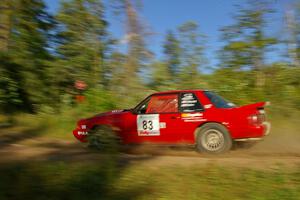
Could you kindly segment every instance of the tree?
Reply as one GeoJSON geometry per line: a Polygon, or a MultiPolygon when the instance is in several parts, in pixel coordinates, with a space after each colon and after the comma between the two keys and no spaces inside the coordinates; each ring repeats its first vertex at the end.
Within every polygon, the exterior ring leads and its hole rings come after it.
{"type": "Polygon", "coordinates": [[[164,62],[155,62],[151,65],[153,69],[151,86],[153,89],[157,91],[174,89],[173,87],[175,86],[174,81],[174,76],[171,76],[168,64],[164,62]]]}
{"type": "Polygon", "coordinates": [[[54,83],[59,91],[60,95],[68,93],[72,93],[74,84],[74,82],[78,80],[86,82],[89,88],[96,87],[104,83],[104,56],[108,40],[106,29],[107,23],[104,19],[103,14],[104,10],[102,2],[99,0],[73,0],[69,1],[62,1],[61,8],[57,13],[56,18],[58,24],[57,37],[57,61],[52,72],[54,83]]]}
{"type": "Polygon", "coordinates": [[[113,91],[117,91],[121,93],[122,94],[124,94],[126,89],[123,84],[119,84],[121,83],[128,78],[126,76],[124,64],[126,63],[127,57],[127,56],[119,52],[116,51],[112,53],[107,63],[108,66],[107,69],[106,77],[108,88],[113,91]]]}
{"type": "Polygon", "coordinates": [[[180,45],[178,40],[175,35],[172,31],[168,31],[166,35],[164,44],[163,44],[165,59],[169,72],[172,76],[174,78],[175,78],[174,76],[179,72],[180,62],[180,45]]]}
{"type": "Polygon", "coordinates": [[[74,0],[62,2],[61,8],[56,17],[59,27],[58,34],[59,44],[57,52],[61,63],[60,67],[63,75],[69,76],[62,79],[69,78],[70,84],[73,84],[75,80],[82,80],[88,83],[92,87],[101,81],[101,70],[103,60],[103,56],[105,48],[105,37],[107,36],[106,29],[107,23],[103,17],[103,6],[101,0],[74,0]]]}
{"type": "Polygon", "coordinates": [[[125,19],[125,26],[126,34],[124,38],[127,44],[127,52],[126,61],[124,65],[125,71],[124,69],[125,77],[121,83],[126,89],[122,95],[126,97],[127,104],[129,104],[133,101],[140,98],[140,93],[144,93],[144,80],[139,77],[140,73],[144,70],[147,65],[147,62],[152,55],[150,51],[147,50],[146,45],[145,39],[147,35],[145,28],[139,17],[137,8],[141,6],[140,1],[128,0],[114,0],[114,5],[117,13],[122,15],[125,19]],[[129,91],[134,94],[130,97],[128,97],[128,93],[129,91]]]}
{"type": "Polygon", "coordinates": [[[185,23],[178,27],[179,36],[180,50],[181,71],[180,75],[181,79],[181,85],[184,85],[189,88],[196,88],[200,81],[198,80],[199,74],[200,69],[204,69],[203,63],[205,63],[204,54],[203,56],[204,46],[203,41],[204,35],[199,32],[199,28],[197,22],[190,21],[185,23]]]}
{"type": "Polygon", "coordinates": [[[300,66],[300,3],[298,2],[288,9],[286,13],[286,23],[287,31],[288,33],[286,42],[288,46],[288,54],[294,66],[300,66]]]}
{"type": "Polygon", "coordinates": [[[52,27],[51,18],[46,12],[46,8],[42,0],[14,0],[12,1],[5,1],[1,8],[6,12],[1,12],[1,19],[3,23],[1,35],[2,40],[1,47],[1,85],[5,87],[0,91],[2,100],[0,100],[3,107],[6,108],[6,103],[12,103],[8,106],[13,110],[20,107],[32,112],[36,111],[39,106],[40,105],[50,100],[47,97],[47,89],[46,87],[48,78],[46,72],[48,67],[45,62],[46,60],[50,60],[51,57],[47,50],[48,44],[48,30],[52,27]],[[13,98],[8,100],[7,98],[13,98]]]}
{"type": "Polygon", "coordinates": [[[12,29],[12,19],[13,7],[13,3],[17,3],[15,1],[5,0],[3,0],[3,1],[0,7],[0,29],[0,51],[7,51],[8,49],[9,40],[10,32],[12,29]]]}
{"type": "Polygon", "coordinates": [[[262,70],[264,67],[265,54],[270,46],[276,44],[276,38],[266,36],[264,29],[267,25],[266,15],[271,13],[272,11],[269,6],[265,1],[254,0],[256,1],[248,1],[247,5],[244,8],[240,6],[237,13],[234,17],[235,23],[232,25],[227,26],[221,29],[222,35],[221,39],[225,43],[220,52],[221,56],[221,62],[223,67],[230,68],[234,70],[239,70],[249,68],[255,72],[256,76],[255,84],[258,88],[264,85],[264,76],[262,70]]]}

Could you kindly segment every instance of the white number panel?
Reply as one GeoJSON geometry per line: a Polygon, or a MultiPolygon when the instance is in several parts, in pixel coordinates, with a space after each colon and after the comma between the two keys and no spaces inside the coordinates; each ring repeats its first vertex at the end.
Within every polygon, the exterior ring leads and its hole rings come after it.
{"type": "Polygon", "coordinates": [[[137,126],[138,136],[156,136],[160,135],[159,115],[160,114],[148,114],[146,115],[138,115],[137,118],[137,126]]]}

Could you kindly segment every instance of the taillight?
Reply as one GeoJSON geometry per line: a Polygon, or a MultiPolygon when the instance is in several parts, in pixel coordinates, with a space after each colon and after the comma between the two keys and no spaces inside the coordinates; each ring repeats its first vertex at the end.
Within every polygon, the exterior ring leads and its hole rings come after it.
{"type": "Polygon", "coordinates": [[[254,114],[249,116],[249,120],[250,124],[257,125],[258,125],[262,124],[265,120],[265,116],[264,112],[259,111],[257,114],[254,114]]]}
{"type": "Polygon", "coordinates": [[[254,115],[249,116],[249,123],[252,124],[258,124],[258,115],[254,114],[254,115]]]}
{"type": "Polygon", "coordinates": [[[259,123],[262,123],[266,121],[266,119],[265,110],[263,109],[259,109],[258,111],[259,115],[258,113],[259,123]]]}

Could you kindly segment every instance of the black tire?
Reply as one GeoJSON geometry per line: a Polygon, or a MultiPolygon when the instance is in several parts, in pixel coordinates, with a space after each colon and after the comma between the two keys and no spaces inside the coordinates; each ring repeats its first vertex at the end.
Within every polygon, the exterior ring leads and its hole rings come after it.
{"type": "Polygon", "coordinates": [[[198,151],[202,153],[215,154],[219,154],[227,152],[231,149],[232,145],[232,139],[228,131],[223,125],[216,123],[208,123],[206,124],[205,124],[201,127],[197,129],[196,134],[196,147],[198,151]]]}
{"type": "Polygon", "coordinates": [[[108,152],[110,153],[119,151],[119,139],[114,131],[109,126],[101,125],[103,126],[98,126],[92,129],[89,133],[88,137],[87,137],[89,145],[90,148],[103,151],[104,152],[108,152]]]}

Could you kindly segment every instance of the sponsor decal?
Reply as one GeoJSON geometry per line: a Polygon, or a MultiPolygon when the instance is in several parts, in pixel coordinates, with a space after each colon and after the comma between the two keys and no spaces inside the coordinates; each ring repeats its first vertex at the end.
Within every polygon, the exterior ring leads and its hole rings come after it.
{"type": "Polygon", "coordinates": [[[137,128],[138,136],[159,136],[160,134],[160,127],[159,118],[159,114],[149,114],[145,115],[138,115],[137,118],[137,128]]]}
{"type": "Polygon", "coordinates": [[[203,113],[183,113],[182,112],[181,117],[185,118],[190,117],[202,117],[203,115],[203,113]]]}
{"type": "Polygon", "coordinates": [[[201,106],[195,95],[196,94],[190,93],[183,93],[181,96],[180,107],[182,112],[199,112],[197,111],[202,110],[201,106]]]}
{"type": "Polygon", "coordinates": [[[182,100],[181,103],[184,104],[189,103],[193,103],[191,104],[197,103],[197,100],[182,100]]]}
{"type": "Polygon", "coordinates": [[[159,124],[160,128],[166,128],[166,122],[160,122],[159,124]]]}
{"type": "Polygon", "coordinates": [[[113,110],[112,113],[119,113],[123,111],[124,110],[113,110]]]}
{"type": "Polygon", "coordinates": [[[184,103],[186,104],[181,104],[181,107],[184,107],[182,108],[186,107],[190,107],[194,106],[194,104],[190,104],[184,103]]]}
{"type": "Polygon", "coordinates": [[[185,119],[184,122],[196,122],[207,121],[207,119],[202,119],[198,118],[200,119],[185,119]]]}
{"type": "Polygon", "coordinates": [[[203,113],[182,113],[181,116],[185,123],[186,122],[193,122],[206,121],[206,119],[203,119],[203,113]]]}
{"type": "Polygon", "coordinates": [[[183,100],[181,101],[189,101],[194,100],[193,94],[191,93],[186,93],[186,95],[185,93],[181,99],[183,100]]]}
{"type": "Polygon", "coordinates": [[[86,131],[78,131],[77,134],[80,135],[88,135],[88,132],[86,131]]]}

